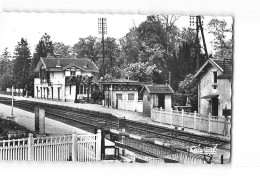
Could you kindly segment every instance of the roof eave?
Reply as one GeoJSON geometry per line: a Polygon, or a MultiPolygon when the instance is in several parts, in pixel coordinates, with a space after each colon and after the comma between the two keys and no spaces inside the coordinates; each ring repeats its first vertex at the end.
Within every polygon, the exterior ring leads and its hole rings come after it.
{"type": "Polygon", "coordinates": [[[42,64],[47,71],[47,67],[42,58],[43,57],[41,57],[34,70],[34,72],[39,72],[41,67],[42,64]]]}
{"type": "Polygon", "coordinates": [[[199,77],[204,68],[208,65],[209,62],[210,64],[218,69],[223,73],[223,69],[215,62],[213,61],[215,60],[210,59],[209,58],[197,72],[194,76],[194,78],[195,78],[199,77]]]}

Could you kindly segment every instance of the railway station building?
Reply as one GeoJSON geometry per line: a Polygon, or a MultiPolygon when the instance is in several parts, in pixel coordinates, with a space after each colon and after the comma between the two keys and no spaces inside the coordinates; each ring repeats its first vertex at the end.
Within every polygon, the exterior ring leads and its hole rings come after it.
{"type": "MultiPolygon", "coordinates": [[[[34,71],[39,73],[39,77],[34,79],[34,97],[37,98],[53,100],[64,101],[74,101],[76,97],[76,85],[70,81],[70,77],[83,76],[93,77],[93,79],[97,79],[97,75],[99,72],[99,70],[95,63],[90,60],[86,58],[45,58],[41,57],[34,71]]],[[[79,84],[79,91],[78,98],[87,97],[87,86],[83,84],[79,84]]]]}
{"type": "Polygon", "coordinates": [[[205,62],[195,75],[195,78],[199,79],[198,88],[198,112],[201,114],[210,114],[213,116],[223,116],[223,109],[227,109],[231,110],[232,86],[232,59],[213,59],[211,58],[205,62]]]}

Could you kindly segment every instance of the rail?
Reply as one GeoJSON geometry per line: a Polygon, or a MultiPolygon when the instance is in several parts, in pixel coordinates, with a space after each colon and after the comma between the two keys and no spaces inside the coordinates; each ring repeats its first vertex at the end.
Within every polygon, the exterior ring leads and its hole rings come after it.
{"type": "Polygon", "coordinates": [[[156,163],[160,163],[166,158],[177,161],[182,164],[206,164],[205,156],[193,154],[184,149],[184,148],[180,150],[175,148],[174,149],[174,144],[164,142],[152,139],[148,139],[140,136],[118,131],[111,128],[110,132],[117,135],[126,137],[122,142],[126,147],[130,147],[143,152],[151,155],[152,156],[157,156],[160,158],[156,158],[142,155],[142,159],[147,161],[148,162],[156,163]]]}

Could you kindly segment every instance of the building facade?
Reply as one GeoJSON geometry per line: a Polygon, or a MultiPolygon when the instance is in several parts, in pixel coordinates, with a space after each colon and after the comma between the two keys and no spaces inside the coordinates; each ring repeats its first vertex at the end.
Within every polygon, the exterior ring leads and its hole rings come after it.
{"type": "MultiPolygon", "coordinates": [[[[99,70],[95,63],[85,58],[75,59],[77,58],[41,58],[37,65],[35,71],[39,73],[39,78],[34,78],[34,97],[37,98],[54,100],[65,101],[74,101],[76,97],[76,84],[71,82],[71,77],[82,76],[86,76],[96,78],[99,70]]],[[[79,91],[78,98],[82,98],[83,96],[87,96],[87,86],[83,84],[79,84],[79,91]]]]}
{"type": "Polygon", "coordinates": [[[104,93],[104,106],[107,107],[118,108],[118,102],[119,100],[130,101],[138,101],[138,92],[141,88],[141,83],[137,81],[130,80],[124,79],[114,79],[112,80],[100,81],[100,83],[102,86],[104,93]]]}
{"type": "Polygon", "coordinates": [[[202,114],[210,114],[214,116],[223,116],[223,109],[231,109],[232,105],[232,67],[232,61],[228,59],[209,59],[199,70],[194,76],[199,80],[198,87],[198,112],[202,114]]]}

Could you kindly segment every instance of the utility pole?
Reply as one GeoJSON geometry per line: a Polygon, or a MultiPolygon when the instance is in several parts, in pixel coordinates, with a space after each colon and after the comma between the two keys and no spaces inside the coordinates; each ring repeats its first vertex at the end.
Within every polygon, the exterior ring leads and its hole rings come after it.
{"type": "Polygon", "coordinates": [[[14,96],[13,92],[14,90],[14,86],[12,86],[12,104],[11,115],[12,119],[14,117],[13,110],[13,106],[14,96]]]}
{"type": "Polygon", "coordinates": [[[169,83],[168,81],[169,85],[170,87],[171,81],[171,72],[169,72],[169,83]]]}
{"type": "Polygon", "coordinates": [[[199,35],[198,20],[198,16],[196,16],[196,54],[197,68],[197,72],[199,69],[199,65],[200,67],[199,60],[200,48],[199,39],[199,35]]]}
{"type": "Polygon", "coordinates": [[[105,18],[98,18],[98,33],[101,34],[102,34],[102,46],[103,62],[103,76],[105,76],[104,60],[105,59],[104,48],[104,34],[107,34],[107,19],[105,18]]]}
{"type": "Polygon", "coordinates": [[[208,59],[208,54],[206,45],[205,40],[203,29],[203,21],[201,20],[202,16],[190,16],[190,26],[192,27],[196,24],[196,53],[197,68],[197,72],[198,71],[200,67],[199,60],[200,62],[199,54],[200,56],[200,51],[199,36],[199,32],[200,30],[201,34],[203,42],[204,52],[205,50],[206,59],[208,59]],[[194,19],[195,17],[195,21],[194,19]]]}

